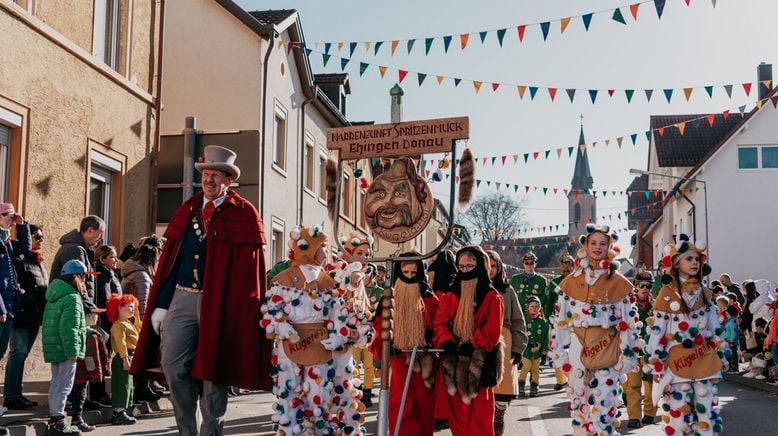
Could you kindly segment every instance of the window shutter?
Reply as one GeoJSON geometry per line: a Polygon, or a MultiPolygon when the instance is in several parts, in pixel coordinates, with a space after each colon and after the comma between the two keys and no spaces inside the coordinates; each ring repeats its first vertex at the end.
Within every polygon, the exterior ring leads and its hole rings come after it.
{"type": "Polygon", "coordinates": [[[8,146],[9,144],[10,146],[10,140],[11,130],[7,126],[3,125],[0,124],[0,144],[8,146]]]}

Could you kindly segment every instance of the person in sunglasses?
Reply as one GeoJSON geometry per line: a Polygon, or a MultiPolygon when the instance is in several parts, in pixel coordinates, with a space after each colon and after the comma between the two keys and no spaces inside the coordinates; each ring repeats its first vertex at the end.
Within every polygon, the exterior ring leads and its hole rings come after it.
{"type": "MultiPolygon", "coordinates": [[[[511,277],[511,286],[515,289],[521,307],[524,313],[528,311],[527,304],[527,300],[529,296],[536,296],[541,302],[541,308],[547,307],[548,303],[548,296],[546,292],[547,284],[546,278],[539,274],[537,274],[535,270],[538,258],[534,253],[530,251],[523,255],[523,271],[511,277]]],[[[548,317],[548,312],[543,316],[548,317]]]]}
{"type": "MultiPolygon", "coordinates": [[[[644,372],[641,368],[627,374],[627,381],[623,386],[627,400],[628,428],[639,428],[643,425],[649,425],[654,423],[656,415],[656,407],[653,403],[651,395],[652,391],[652,377],[644,372]]],[[[643,323],[640,334],[644,340],[648,340],[646,329],[647,325],[647,320],[651,315],[653,304],[652,288],[654,280],[649,271],[638,273],[635,278],[635,290],[634,295],[636,299],[635,303],[640,321],[643,323]]]]}
{"type": "MultiPolygon", "coordinates": [[[[29,226],[15,210],[12,203],[0,203],[0,254],[0,360],[5,356],[11,336],[15,314],[14,301],[20,292],[13,264],[14,259],[16,255],[29,253],[31,246],[29,226]],[[16,232],[17,240],[11,240],[11,226],[16,226],[16,232]]],[[[0,406],[0,417],[8,410],[5,406],[0,406]]]]}

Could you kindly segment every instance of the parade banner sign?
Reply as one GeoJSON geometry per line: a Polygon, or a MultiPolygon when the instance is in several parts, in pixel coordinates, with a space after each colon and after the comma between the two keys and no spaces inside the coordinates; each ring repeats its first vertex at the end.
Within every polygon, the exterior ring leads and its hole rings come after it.
{"type": "Polygon", "coordinates": [[[458,117],[388,124],[381,124],[329,129],[327,135],[327,149],[340,150],[340,159],[359,159],[371,157],[386,158],[445,152],[450,151],[452,140],[469,139],[469,117],[458,117]]]}

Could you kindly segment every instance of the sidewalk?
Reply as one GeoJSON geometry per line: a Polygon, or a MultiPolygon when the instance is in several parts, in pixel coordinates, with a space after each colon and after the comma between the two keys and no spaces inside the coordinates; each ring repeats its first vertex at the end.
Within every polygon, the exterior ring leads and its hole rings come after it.
{"type": "MultiPolygon", "coordinates": [[[[49,379],[38,380],[24,380],[24,395],[28,398],[39,403],[37,407],[25,410],[10,410],[0,417],[0,427],[6,427],[11,436],[30,435],[45,435],[47,422],[49,413],[48,408],[48,399],[49,379]]],[[[172,410],[172,405],[166,396],[155,402],[143,403],[139,406],[135,406],[132,411],[135,416],[155,412],[172,410]]],[[[111,423],[112,408],[108,407],[98,410],[84,411],[84,420],[91,425],[111,423]]],[[[0,391],[3,386],[0,382],[0,391]]]]}

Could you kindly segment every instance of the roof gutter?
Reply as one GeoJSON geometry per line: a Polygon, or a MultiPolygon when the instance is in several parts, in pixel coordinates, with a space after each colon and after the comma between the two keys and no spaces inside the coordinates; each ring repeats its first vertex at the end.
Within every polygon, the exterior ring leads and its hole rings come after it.
{"type": "MultiPolygon", "coordinates": [[[[299,209],[297,223],[303,223],[304,199],[304,185],[307,174],[303,174],[306,170],[305,166],[306,140],[305,119],[306,121],[305,109],[308,104],[316,100],[318,95],[318,87],[314,84],[313,95],[305,100],[301,105],[301,126],[300,143],[301,159],[299,159],[300,170],[298,174],[302,175],[299,179],[300,184],[299,189],[299,209]]],[[[315,156],[309,156],[308,159],[313,159],[315,156]]]]}

